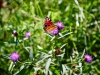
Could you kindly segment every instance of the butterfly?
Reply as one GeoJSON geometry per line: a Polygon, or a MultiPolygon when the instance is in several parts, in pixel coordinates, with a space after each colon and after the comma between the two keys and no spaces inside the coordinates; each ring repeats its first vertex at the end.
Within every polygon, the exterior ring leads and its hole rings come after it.
{"type": "Polygon", "coordinates": [[[48,33],[52,32],[53,31],[58,29],[56,25],[54,25],[54,24],[51,20],[50,18],[46,17],[45,20],[44,26],[44,30],[48,33]]]}

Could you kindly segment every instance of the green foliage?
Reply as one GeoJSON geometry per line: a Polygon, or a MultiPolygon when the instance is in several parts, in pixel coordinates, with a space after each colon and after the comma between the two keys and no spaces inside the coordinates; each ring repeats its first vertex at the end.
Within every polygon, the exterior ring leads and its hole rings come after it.
{"type": "Polygon", "coordinates": [[[18,75],[23,75],[21,74],[28,75],[66,75],[78,74],[87,75],[100,74],[99,68],[100,64],[99,65],[100,59],[100,43],[99,45],[100,39],[99,41],[100,35],[100,7],[100,0],[88,0],[90,1],[84,0],[35,0],[3,0],[3,4],[1,5],[4,6],[0,8],[0,35],[1,33],[0,40],[0,59],[1,57],[0,66],[0,75],[11,75],[9,74],[18,75]],[[48,34],[43,30],[44,22],[46,16],[50,17],[53,22],[55,23],[60,20],[61,21],[62,21],[64,25],[64,29],[60,31],[60,35],[52,36],[48,34]],[[20,59],[15,63],[12,62],[9,57],[12,52],[14,52],[14,51],[18,52],[20,55],[20,59]],[[86,53],[90,54],[93,57],[93,61],[90,63],[85,63],[82,56],[86,53]],[[61,54],[56,56],[54,51],[59,49],[62,50],[61,54]],[[31,34],[30,38],[26,39],[25,38],[25,34],[26,32],[30,32],[31,34]],[[17,31],[18,35],[17,37],[13,36],[12,37],[13,29],[17,31]],[[74,63],[76,66],[74,69],[71,67],[74,63]],[[78,71],[78,73],[75,73],[76,68],[78,71]]]}

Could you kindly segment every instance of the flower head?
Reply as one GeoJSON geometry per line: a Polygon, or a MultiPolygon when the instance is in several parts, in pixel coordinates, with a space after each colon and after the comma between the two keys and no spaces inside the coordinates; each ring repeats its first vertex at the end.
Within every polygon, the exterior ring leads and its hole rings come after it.
{"type": "Polygon", "coordinates": [[[3,6],[2,3],[3,5],[3,0],[0,0],[0,10],[3,6]]]}
{"type": "Polygon", "coordinates": [[[61,54],[62,50],[59,49],[55,51],[55,55],[57,55],[61,54]]]}
{"type": "Polygon", "coordinates": [[[74,70],[75,73],[79,73],[79,70],[77,69],[74,70]]]}
{"type": "Polygon", "coordinates": [[[16,30],[13,31],[14,36],[18,36],[18,34],[16,30]]]}
{"type": "Polygon", "coordinates": [[[32,75],[41,75],[37,72],[36,72],[32,75]]]}
{"type": "Polygon", "coordinates": [[[25,37],[28,38],[29,38],[31,34],[29,33],[31,32],[26,32],[25,37]]]}
{"type": "Polygon", "coordinates": [[[92,57],[90,55],[86,54],[84,56],[85,61],[89,63],[92,62],[92,57]]]}
{"type": "Polygon", "coordinates": [[[57,35],[59,32],[60,31],[56,28],[53,30],[49,32],[53,35],[57,35]]]}
{"type": "Polygon", "coordinates": [[[64,27],[63,23],[60,21],[59,20],[56,24],[56,26],[57,26],[59,30],[63,29],[64,27]]]}
{"type": "Polygon", "coordinates": [[[19,58],[20,57],[18,53],[14,52],[10,55],[10,58],[13,62],[17,62],[19,58]]]}
{"type": "Polygon", "coordinates": [[[75,68],[76,66],[76,64],[74,64],[73,63],[72,68],[75,68]]]}

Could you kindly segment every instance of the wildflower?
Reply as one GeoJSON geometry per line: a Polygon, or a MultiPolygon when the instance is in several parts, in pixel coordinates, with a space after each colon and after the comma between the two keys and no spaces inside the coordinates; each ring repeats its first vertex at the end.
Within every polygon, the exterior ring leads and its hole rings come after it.
{"type": "Polygon", "coordinates": [[[3,0],[0,0],[0,10],[2,8],[3,0]]]}
{"type": "Polygon", "coordinates": [[[73,63],[72,68],[75,68],[76,66],[76,64],[74,64],[73,63]]]}
{"type": "Polygon", "coordinates": [[[29,38],[31,34],[29,33],[31,32],[26,32],[25,37],[28,38],[29,38]]]}
{"type": "Polygon", "coordinates": [[[14,36],[18,36],[18,34],[16,30],[13,31],[14,36]]]}
{"type": "Polygon", "coordinates": [[[61,54],[62,50],[59,49],[55,51],[55,55],[57,55],[61,54]]]}
{"type": "Polygon", "coordinates": [[[41,75],[37,72],[36,72],[32,75],[41,75]]]}
{"type": "Polygon", "coordinates": [[[17,62],[19,58],[20,57],[18,53],[14,52],[10,55],[10,58],[13,62],[17,62]]]}
{"type": "Polygon", "coordinates": [[[79,70],[75,69],[74,71],[75,73],[79,73],[79,70]]]}
{"type": "Polygon", "coordinates": [[[60,31],[56,28],[53,30],[49,32],[53,35],[57,35],[59,32],[60,31]]]}
{"type": "Polygon", "coordinates": [[[60,21],[59,20],[56,24],[56,26],[57,26],[59,30],[63,29],[64,27],[63,23],[60,21]]]}
{"type": "Polygon", "coordinates": [[[86,54],[84,56],[85,61],[89,63],[92,62],[92,57],[90,55],[86,54]]]}

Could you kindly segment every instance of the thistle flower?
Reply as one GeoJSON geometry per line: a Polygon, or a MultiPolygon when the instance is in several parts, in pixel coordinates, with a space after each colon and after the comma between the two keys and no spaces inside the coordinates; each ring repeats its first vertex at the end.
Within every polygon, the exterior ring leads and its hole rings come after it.
{"type": "Polygon", "coordinates": [[[76,64],[74,64],[73,63],[72,68],[75,68],[76,66],[76,64]]]}
{"type": "Polygon", "coordinates": [[[36,72],[32,75],[41,75],[37,72],[36,72]]]}
{"type": "Polygon", "coordinates": [[[59,49],[55,51],[55,55],[57,55],[61,54],[62,50],[59,49]]]}
{"type": "Polygon", "coordinates": [[[75,69],[74,71],[75,73],[79,73],[79,70],[75,69]]]}
{"type": "Polygon", "coordinates": [[[0,0],[0,10],[2,8],[3,0],[0,0]]]}
{"type": "Polygon", "coordinates": [[[92,57],[90,55],[86,54],[84,56],[84,60],[89,63],[92,62],[92,57]]]}
{"type": "Polygon", "coordinates": [[[31,34],[29,33],[31,32],[26,32],[25,37],[28,38],[29,38],[31,34]]]}
{"type": "Polygon", "coordinates": [[[16,30],[13,31],[14,36],[18,36],[18,34],[16,30]]]}
{"type": "Polygon", "coordinates": [[[60,21],[59,20],[56,24],[56,26],[57,26],[59,30],[63,29],[64,27],[63,23],[60,21]]]}
{"type": "Polygon", "coordinates": [[[53,35],[57,35],[59,32],[60,31],[56,28],[53,30],[49,32],[53,35]]]}
{"type": "Polygon", "coordinates": [[[14,52],[10,55],[10,58],[13,62],[17,62],[19,58],[20,57],[18,53],[14,52]]]}

